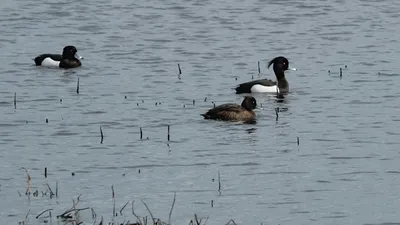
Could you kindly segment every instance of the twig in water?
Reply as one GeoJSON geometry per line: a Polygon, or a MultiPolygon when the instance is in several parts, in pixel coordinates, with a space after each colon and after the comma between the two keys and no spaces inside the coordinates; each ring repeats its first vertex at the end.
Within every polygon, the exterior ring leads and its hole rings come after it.
{"type": "Polygon", "coordinates": [[[30,212],[30,208],[27,213],[25,218],[27,219],[30,212]]]}
{"type": "Polygon", "coordinates": [[[170,125],[168,125],[168,131],[167,140],[170,141],[170,125]]]}
{"type": "Polygon", "coordinates": [[[181,72],[180,64],[178,64],[178,69],[179,71],[178,78],[180,81],[181,77],[182,71],[181,72]]]}
{"type": "Polygon", "coordinates": [[[36,216],[36,220],[37,219],[43,214],[48,211],[54,210],[52,209],[47,209],[45,210],[36,216]]]}
{"type": "Polygon", "coordinates": [[[142,140],[143,136],[142,128],[140,126],[140,140],[142,140]]]}
{"type": "Polygon", "coordinates": [[[77,86],[76,93],[79,94],[79,78],[78,76],[77,86]]]}
{"type": "Polygon", "coordinates": [[[340,79],[342,79],[342,68],[340,68],[340,79]]]}
{"type": "Polygon", "coordinates": [[[45,167],[45,171],[44,172],[45,178],[47,178],[47,167],[45,167]]]}
{"type": "Polygon", "coordinates": [[[260,61],[258,61],[258,73],[260,74],[261,73],[260,70],[260,61]]]}
{"type": "Polygon", "coordinates": [[[21,196],[22,196],[20,192],[19,191],[18,189],[17,191],[20,197],[21,196]]]}
{"type": "Polygon", "coordinates": [[[219,169],[218,171],[218,190],[221,194],[221,187],[220,174],[219,169]]]}
{"type": "Polygon", "coordinates": [[[175,203],[176,197],[176,192],[174,192],[174,197],[171,208],[169,215],[168,225],[169,224],[170,225],[171,223],[171,217],[173,208],[175,203]]]}
{"type": "Polygon", "coordinates": [[[299,137],[297,137],[297,144],[299,147],[299,137]]]}
{"type": "Polygon", "coordinates": [[[278,121],[279,115],[279,107],[277,107],[276,109],[275,107],[276,117],[276,121],[278,121]]]}
{"type": "Polygon", "coordinates": [[[193,100],[193,106],[195,106],[195,100],[193,100]]]}
{"type": "Polygon", "coordinates": [[[121,208],[120,213],[121,216],[122,214],[122,212],[125,207],[126,207],[129,202],[129,201],[121,208]]]}
{"type": "Polygon", "coordinates": [[[104,137],[103,134],[102,129],[100,126],[100,130],[101,140],[100,142],[102,145],[104,137]]]}
{"type": "Polygon", "coordinates": [[[147,210],[148,210],[153,221],[153,224],[156,224],[156,222],[151,212],[146,203],[142,200],[141,199],[142,202],[145,206],[147,210]]]}
{"type": "Polygon", "coordinates": [[[58,180],[56,183],[56,193],[55,194],[57,199],[58,197],[58,180]]]}
{"type": "Polygon", "coordinates": [[[113,219],[115,216],[115,194],[113,185],[111,186],[112,192],[113,206],[113,219]]]}
{"type": "Polygon", "coordinates": [[[14,98],[14,109],[16,109],[16,93],[15,91],[14,98]]]}

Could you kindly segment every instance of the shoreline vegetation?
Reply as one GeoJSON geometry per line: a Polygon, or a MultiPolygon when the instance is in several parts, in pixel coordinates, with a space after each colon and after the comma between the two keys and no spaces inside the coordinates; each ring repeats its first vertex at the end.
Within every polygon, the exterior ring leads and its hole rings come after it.
{"type": "MultiPolygon", "coordinates": [[[[53,215],[56,210],[52,208],[46,209],[37,214],[34,218],[36,220],[42,220],[38,223],[51,224],[54,217],[56,218],[56,225],[59,222],[66,225],[84,225],[86,224],[101,225],[171,225],[171,219],[176,199],[176,191],[174,194],[173,199],[169,213],[168,220],[165,221],[154,216],[146,203],[142,199],[141,201],[148,213],[148,215],[144,216],[137,215],[134,209],[135,200],[127,201],[117,212],[114,185],[111,185],[112,203],[113,204],[112,219],[108,222],[104,221],[103,216],[98,216],[92,207],[82,207],[78,206],[82,194],[78,195],[75,199],[72,200],[72,207],[65,210],[61,210],[62,214],[53,215]],[[131,207],[132,220],[119,221],[122,216],[125,216],[124,211],[130,203],[131,207]],[[91,216],[91,222],[83,221],[81,218],[81,212],[90,210],[91,216]]],[[[32,197],[38,198],[39,197],[48,197],[51,199],[59,197],[58,187],[58,182],[56,182],[54,191],[46,180],[45,184],[46,188],[44,191],[36,189],[36,190],[32,192],[32,185],[31,187],[32,180],[28,170],[26,168],[22,167],[26,174],[27,178],[27,187],[25,193],[29,200],[32,197]]],[[[200,218],[194,213],[194,218],[189,221],[188,225],[206,225],[209,218],[200,218]]],[[[29,209],[24,219],[19,221],[17,225],[29,225],[32,217],[29,209]]],[[[235,220],[231,219],[225,225],[236,225],[235,220]]],[[[218,171],[218,178],[219,182],[218,187],[218,191],[221,192],[220,175],[218,171]]],[[[47,166],[44,171],[44,175],[47,180],[47,166]]],[[[17,188],[18,195],[21,197],[23,195],[17,188]]],[[[71,176],[75,176],[73,172],[71,176]]],[[[58,208],[57,211],[61,211],[58,208]]]]}

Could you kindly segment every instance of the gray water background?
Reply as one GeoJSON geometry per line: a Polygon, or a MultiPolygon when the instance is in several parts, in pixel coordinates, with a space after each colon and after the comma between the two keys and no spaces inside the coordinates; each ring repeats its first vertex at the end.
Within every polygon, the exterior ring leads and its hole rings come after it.
{"type": "MultiPolygon", "coordinates": [[[[263,1],[259,0],[235,1],[126,1],[121,0],[101,1],[55,1],[3,0],[0,6],[0,108],[2,116],[0,120],[0,217],[3,224],[15,224],[28,216],[29,224],[62,224],[54,217],[72,206],[72,201],[81,193],[79,207],[92,207],[108,223],[112,215],[111,185],[114,185],[117,211],[129,200],[134,200],[137,214],[144,216],[149,214],[140,200],[145,201],[155,216],[167,222],[174,192],[177,196],[172,217],[173,224],[188,224],[194,213],[203,218],[209,217],[207,224],[225,224],[231,219],[240,224],[378,224],[400,222],[399,115],[399,29],[400,1],[321,1],[313,0],[263,1]],[[238,83],[265,77],[275,79],[272,70],[266,70],[267,62],[278,55],[286,56],[298,71],[286,73],[292,91],[283,102],[276,102],[274,95],[254,94],[261,107],[257,111],[257,124],[247,125],[202,120],[200,114],[217,104],[231,102],[240,103],[243,97],[232,90],[238,83]],[[81,68],[66,70],[35,67],[32,59],[40,53],[61,53],[63,46],[74,44],[85,58],[81,68]],[[25,172],[21,167],[27,168],[32,178],[32,190],[46,191],[46,182],[54,189],[58,181],[59,199],[43,196],[27,198],[24,194],[27,185],[25,172]],[[37,214],[48,208],[54,209],[52,219],[34,219],[37,214]],[[171,141],[167,141],[167,125],[171,125],[171,141]],[[281,110],[277,123],[274,111],[278,106],[281,110]],[[221,193],[218,192],[218,170],[221,176],[221,193]],[[257,60],[261,63],[262,76],[257,73],[257,60]],[[104,133],[104,143],[100,144],[100,126],[104,133]],[[80,94],[75,93],[78,77],[80,81],[80,94]],[[178,62],[182,69],[181,79],[178,78],[178,62]],[[14,92],[17,97],[16,110],[13,105],[14,92]],[[343,78],[339,77],[339,67],[343,68],[343,78]],[[143,132],[144,140],[140,140],[139,127],[143,132]],[[43,174],[45,166],[48,170],[47,180],[43,174]]],[[[134,220],[129,204],[117,221],[134,220]]],[[[81,214],[86,224],[93,224],[89,210],[81,214]]]]}

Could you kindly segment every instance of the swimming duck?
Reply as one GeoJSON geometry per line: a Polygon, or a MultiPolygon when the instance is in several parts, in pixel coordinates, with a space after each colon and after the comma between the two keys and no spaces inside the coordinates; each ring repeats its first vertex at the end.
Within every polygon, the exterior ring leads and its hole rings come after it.
{"type": "Polygon", "coordinates": [[[288,82],[285,77],[285,70],[297,70],[294,68],[289,68],[289,62],[284,56],[280,56],[271,60],[268,64],[268,69],[273,63],[273,69],[277,79],[277,81],[273,81],[268,79],[264,79],[252,81],[240,84],[235,88],[236,94],[247,93],[287,93],[289,90],[289,86],[288,82]]]}
{"type": "Polygon", "coordinates": [[[240,121],[247,122],[255,120],[255,112],[252,110],[255,109],[257,105],[256,99],[254,97],[250,96],[246,96],[242,102],[241,105],[228,103],[230,104],[223,104],[213,108],[209,110],[204,114],[200,114],[205,118],[203,119],[210,119],[228,121],[240,121]]]}
{"type": "Polygon", "coordinates": [[[42,54],[38,56],[34,59],[36,66],[54,67],[65,68],[75,68],[81,66],[81,63],[79,59],[83,59],[83,57],[82,57],[77,54],[77,50],[75,46],[68,46],[64,47],[62,55],[60,54],[42,54]]]}

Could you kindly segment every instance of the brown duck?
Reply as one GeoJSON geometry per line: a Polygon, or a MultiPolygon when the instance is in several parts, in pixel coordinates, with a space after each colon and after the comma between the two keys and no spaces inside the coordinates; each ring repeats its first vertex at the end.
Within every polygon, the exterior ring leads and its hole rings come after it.
{"type": "Polygon", "coordinates": [[[235,104],[223,104],[213,108],[209,110],[204,114],[200,114],[205,118],[203,119],[210,119],[228,121],[242,121],[247,122],[256,120],[255,119],[255,112],[252,110],[255,109],[257,105],[256,100],[254,97],[250,96],[246,96],[242,102],[241,105],[235,104]]]}

